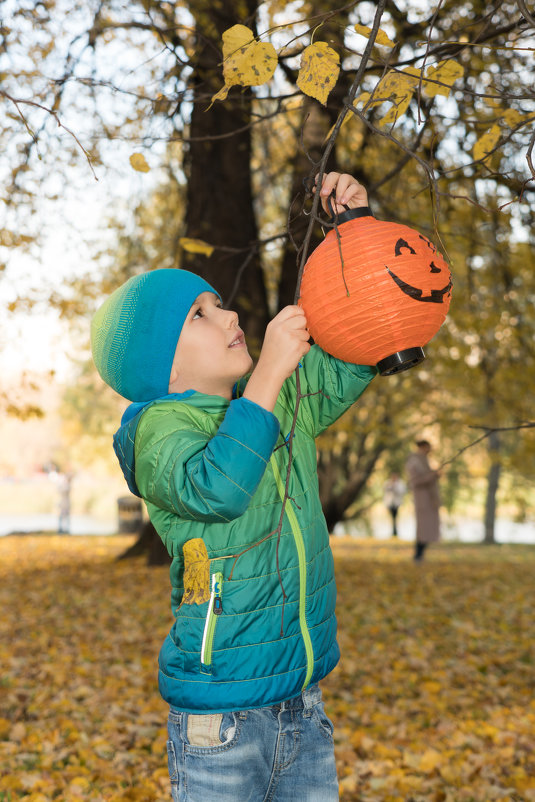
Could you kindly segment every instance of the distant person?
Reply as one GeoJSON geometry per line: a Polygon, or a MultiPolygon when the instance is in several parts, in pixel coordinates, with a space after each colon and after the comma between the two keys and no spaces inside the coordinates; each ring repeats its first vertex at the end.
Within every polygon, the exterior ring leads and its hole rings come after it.
{"type": "MultiPolygon", "coordinates": [[[[218,292],[198,275],[179,269],[158,269],[135,276],[110,295],[92,321],[93,359],[103,379],[131,402],[113,443],[131,491],[145,499],[150,518],[173,558],[171,569],[173,626],[160,651],[159,691],[170,706],[168,756],[173,801],[237,802],[244,799],[310,802],[336,802],[339,798],[332,725],[324,712],[319,683],[339,662],[335,616],[335,581],[329,537],[318,494],[315,437],[352,405],[376,374],[376,368],[345,363],[310,345],[305,312],[297,305],[286,306],[268,325],[255,369],[235,312],[224,308],[218,292]],[[296,432],[290,473],[285,439],[293,426],[296,432]],[[302,395],[297,422],[293,421],[297,390],[297,367],[302,395]]],[[[335,211],[367,206],[367,192],[352,176],[329,172],[320,191],[324,210],[331,191],[336,193],[335,211]]]]}
{"type": "Polygon", "coordinates": [[[397,472],[392,472],[384,487],[384,503],[390,513],[392,521],[392,536],[395,537],[398,535],[397,526],[397,517],[399,508],[407,491],[407,487],[405,483],[397,472]]]}
{"type": "Polygon", "coordinates": [[[71,524],[70,525],[71,507],[71,490],[73,477],[71,472],[61,473],[57,474],[56,481],[59,493],[59,511],[58,534],[70,534],[71,524]]]}
{"type": "Polygon", "coordinates": [[[440,472],[431,469],[428,460],[428,455],[431,450],[431,444],[426,440],[418,440],[416,444],[417,450],[410,454],[406,462],[406,469],[411,489],[413,493],[416,522],[416,536],[414,560],[421,561],[428,544],[439,541],[440,535],[440,528],[439,509],[440,505],[439,484],[440,472]]]}

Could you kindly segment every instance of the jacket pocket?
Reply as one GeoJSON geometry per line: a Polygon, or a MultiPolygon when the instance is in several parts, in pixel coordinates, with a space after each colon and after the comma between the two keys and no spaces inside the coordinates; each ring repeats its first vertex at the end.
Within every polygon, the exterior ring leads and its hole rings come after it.
{"type": "Polygon", "coordinates": [[[204,627],[201,650],[201,673],[208,674],[212,674],[212,661],[214,640],[217,623],[223,611],[222,597],[223,587],[223,572],[217,571],[211,575],[211,592],[204,627]]]}

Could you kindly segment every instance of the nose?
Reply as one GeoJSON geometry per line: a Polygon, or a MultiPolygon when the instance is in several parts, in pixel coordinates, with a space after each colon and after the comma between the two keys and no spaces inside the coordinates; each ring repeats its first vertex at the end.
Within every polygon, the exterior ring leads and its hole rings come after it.
{"type": "Polygon", "coordinates": [[[238,327],[239,323],[239,318],[237,312],[230,310],[224,310],[227,317],[227,324],[228,328],[238,327]]]}

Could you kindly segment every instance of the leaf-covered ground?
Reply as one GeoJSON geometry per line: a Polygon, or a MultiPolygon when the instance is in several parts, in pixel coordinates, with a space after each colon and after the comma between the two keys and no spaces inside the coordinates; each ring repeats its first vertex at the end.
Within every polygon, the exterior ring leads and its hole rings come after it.
{"type": "MultiPolygon", "coordinates": [[[[535,800],[535,654],[534,591],[535,547],[440,546],[431,553],[428,563],[413,565],[410,545],[337,539],[333,541],[339,584],[339,637],[343,656],[340,665],[323,684],[327,708],[336,725],[336,747],[342,799],[364,802],[489,802],[535,800]]],[[[0,802],[23,799],[27,802],[130,801],[169,802],[165,747],[166,708],[157,693],[155,663],[160,644],[170,625],[167,568],[149,569],[140,561],[116,562],[112,559],[131,542],[129,538],[84,538],[23,536],[0,539],[0,802]]]]}

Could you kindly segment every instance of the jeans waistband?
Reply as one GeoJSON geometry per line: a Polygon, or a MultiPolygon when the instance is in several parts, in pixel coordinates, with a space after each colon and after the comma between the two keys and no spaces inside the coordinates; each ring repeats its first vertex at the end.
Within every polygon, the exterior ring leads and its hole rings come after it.
{"type": "Polygon", "coordinates": [[[315,706],[322,699],[321,690],[317,683],[306,688],[299,696],[293,698],[271,706],[274,711],[293,710],[308,710],[315,706]]]}

